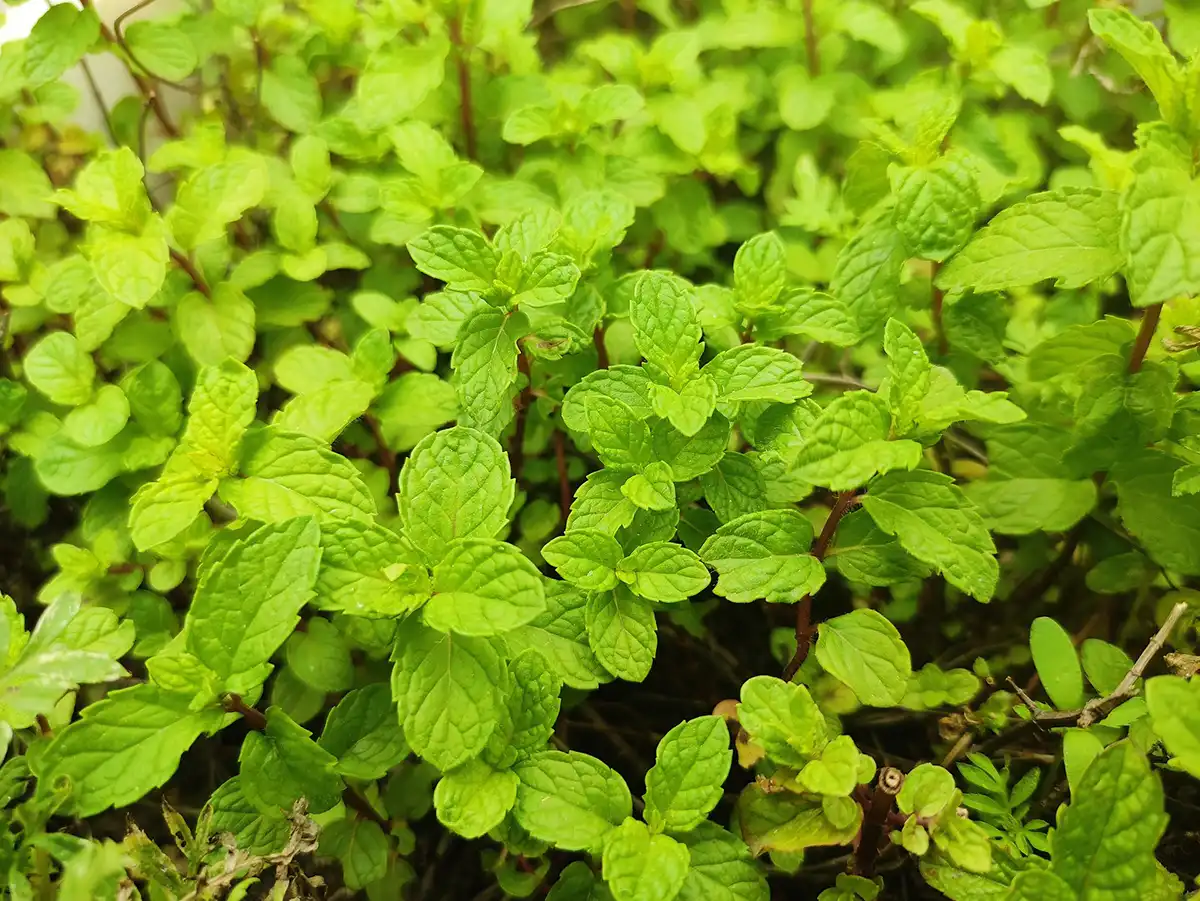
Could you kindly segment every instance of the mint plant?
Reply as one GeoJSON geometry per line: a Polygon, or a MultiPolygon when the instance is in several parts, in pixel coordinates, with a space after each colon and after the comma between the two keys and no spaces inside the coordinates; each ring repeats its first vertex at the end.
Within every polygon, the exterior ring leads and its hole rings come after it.
{"type": "Polygon", "coordinates": [[[0,46],[0,883],[13,899],[543,899],[558,901],[766,901],[771,898],[1122,901],[1197,898],[1194,781],[1199,775],[1200,424],[1192,386],[1200,379],[1200,16],[1182,0],[1130,5],[1093,0],[510,3],[236,0],[109,9],[86,1],[40,9],[29,35],[0,46]],[[107,104],[114,71],[129,95],[107,104]]]}

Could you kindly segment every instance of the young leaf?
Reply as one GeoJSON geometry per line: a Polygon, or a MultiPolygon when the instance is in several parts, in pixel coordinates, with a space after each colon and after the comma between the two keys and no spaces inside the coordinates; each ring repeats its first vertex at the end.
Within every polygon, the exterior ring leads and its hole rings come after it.
{"type": "Polygon", "coordinates": [[[1183,109],[1183,76],[1178,62],[1164,42],[1157,28],[1149,22],[1139,19],[1126,9],[1090,9],[1088,13],[1088,21],[1094,33],[1119,53],[1145,83],[1157,101],[1163,120],[1178,125],[1183,109]]]}
{"type": "Polygon", "coordinates": [[[761,598],[773,603],[794,603],[819,589],[825,579],[824,567],[808,553],[813,540],[813,527],[807,518],[797,510],[770,510],[741,516],[723,525],[705,541],[699,552],[700,558],[718,572],[718,581],[713,592],[734,602],[748,603],[761,598]]]}
{"type": "Polygon", "coordinates": [[[500,257],[479,232],[447,226],[434,226],[407,243],[407,248],[418,268],[424,273],[447,283],[450,288],[460,291],[488,292],[492,287],[492,282],[500,257]]]}
{"type": "Polygon", "coordinates": [[[637,348],[646,359],[664,370],[680,386],[686,378],[694,374],[703,349],[701,328],[692,297],[692,287],[679,278],[656,272],[646,272],[638,278],[630,304],[630,318],[637,348]]]}
{"type": "Polygon", "coordinates": [[[1070,635],[1057,621],[1048,617],[1039,617],[1033,620],[1030,629],[1030,647],[1036,669],[1043,685],[1055,706],[1061,710],[1072,710],[1082,708],[1084,700],[1083,676],[1078,655],[1070,635]]]}
{"type": "Polygon", "coordinates": [[[586,612],[587,633],[590,646],[596,658],[612,675],[630,682],[642,682],[650,671],[657,648],[657,632],[655,616],[651,604],[620,584],[614,591],[594,594],[587,603],[586,612]]]}
{"type": "Polygon", "coordinates": [[[642,545],[621,560],[616,569],[616,575],[636,593],[650,600],[662,603],[681,601],[702,590],[709,584],[710,576],[700,559],[690,550],[668,542],[654,542],[642,545]]]}
{"type": "Polygon", "coordinates": [[[616,901],[673,901],[680,891],[686,876],[690,856],[686,847],[668,836],[652,834],[642,822],[629,818],[605,838],[603,856],[603,876],[616,901]]]}
{"type": "Polygon", "coordinates": [[[66,332],[53,332],[37,342],[30,350],[23,361],[26,377],[31,384],[56,404],[67,406],[76,406],[86,402],[92,395],[96,371],[94,361],[79,345],[78,339],[66,332]]]}
{"type": "Polygon", "coordinates": [[[498,826],[516,802],[519,779],[514,772],[507,770],[496,770],[480,760],[472,760],[445,774],[439,781],[434,794],[434,803],[439,821],[452,831],[466,838],[478,838],[498,826]]]}
{"type": "Polygon", "coordinates": [[[620,544],[606,533],[595,529],[573,529],[547,543],[542,549],[543,558],[558,570],[563,578],[582,589],[590,591],[605,591],[614,588],[618,582],[615,570],[624,555],[620,544]]]}
{"type": "Polygon", "coordinates": [[[533,755],[515,766],[513,771],[519,780],[514,815],[519,825],[534,837],[550,843],[563,850],[599,850],[605,837],[632,813],[632,801],[628,788],[620,775],[595,758],[578,752],[565,752],[546,750],[533,755]]]}
{"type": "Polygon", "coordinates": [[[890,441],[891,417],[887,402],[877,395],[864,391],[854,391],[842,395],[829,403],[810,429],[794,460],[793,471],[796,477],[811,484],[825,486],[837,492],[862,486],[875,474],[895,469],[913,469],[920,460],[921,448],[915,441],[890,441]]]}
{"type": "Polygon", "coordinates": [[[728,774],[732,756],[729,746],[729,732],[724,720],[716,716],[706,716],[681,723],[670,730],[658,745],[655,764],[646,775],[645,819],[652,831],[687,832],[701,824],[722,796],[724,782],[728,774]]]}
{"type": "Polygon", "coordinates": [[[335,807],[340,801],[344,785],[335,771],[336,758],[313,741],[309,732],[297,724],[278,708],[272,707],[266,713],[266,727],[264,731],[251,731],[245,739],[239,756],[240,770],[240,787],[243,795],[261,812],[269,814],[287,814],[299,799],[304,798],[313,813],[322,813],[335,807]]]}
{"type": "Polygon", "coordinates": [[[1200,706],[1196,703],[1200,693],[1200,683],[1194,679],[1186,680],[1176,676],[1158,676],[1148,680],[1145,687],[1147,705],[1154,730],[1171,754],[1173,762],[1192,775],[1200,779],[1200,706]]]}
{"type": "Polygon", "coordinates": [[[746,845],[741,839],[714,823],[706,821],[676,838],[688,848],[690,860],[688,872],[678,898],[682,901],[769,901],[770,893],[762,868],[755,864],[746,845]]]}
{"type": "Polygon", "coordinates": [[[543,612],[545,605],[542,577],[531,561],[510,544],[490,539],[460,539],[449,546],[446,554],[433,570],[433,596],[422,611],[426,624],[440,631],[477,636],[496,635],[526,624],[543,612]]]}
{"type": "Polygon", "coordinates": [[[522,317],[507,317],[500,311],[490,308],[475,311],[461,326],[451,362],[455,375],[455,386],[464,425],[478,429],[485,434],[498,435],[511,420],[513,410],[510,393],[518,375],[518,351],[516,340],[521,336],[514,331],[522,317]]]}
{"type": "Polygon", "coordinates": [[[676,509],[676,493],[671,469],[666,463],[656,461],[646,466],[642,472],[633,475],[621,485],[621,493],[635,504],[639,509],[658,512],[671,511],[676,509]]]}
{"type": "Polygon", "coordinates": [[[355,779],[370,780],[382,778],[408,755],[409,749],[396,717],[396,707],[389,688],[385,683],[373,683],[346,693],[328,715],[318,744],[337,759],[335,769],[338,774],[355,779]]]}
{"type": "Polygon", "coordinates": [[[342,520],[327,520],[321,523],[321,563],[315,587],[317,604],[324,609],[337,609],[357,616],[390,617],[400,616],[420,606],[430,597],[432,590],[429,575],[420,556],[410,543],[383,526],[354,519],[342,520]]]}
{"type": "Polygon", "coordinates": [[[897,433],[906,434],[911,430],[921,410],[921,404],[929,390],[931,375],[931,367],[923,346],[913,331],[896,319],[889,319],[885,328],[884,348],[888,357],[889,389],[888,401],[894,418],[897,433]]]}
{"type": "Polygon", "coordinates": [[[848,686],[864,705],[885,707],[897,705],[903,699],[912,670],[910,654],[894,625],[881,614],[869,608],[863,608],[825,621],[819,627],[815,652],[818,661],[825,670],[848,686]]]}
{"type": "Polygon", "coordinates": [[[770,308],[776,301],[785,284],[787,274],[784,243],[776,232],[769,232],[755,236],[747,241],[738,249],[734,262],[734,278],[739,304],[743,310],[752,313],[770,308]]]}
{"type": "Polygon", "coordinates": [[[578,689],[593,689],[611,677],[594,655],[589,644],[586,620],[587,596],[564,582],[549,580],[545,583],[546,610],[527,625],[506,634],[503,639],[514,657],[527,649],[536,650],[552,667],[566,685],[578,689]]]}
{"type": "Polygon", "coordinates": [[[821,752],[827,741],[825,720],[806,687],[767,676],[755,676],[743,684],[738,709],[738,721],[754,743],[760,746],[774,763],[800,769],[821,752]]]}
{"type": "Polygon", "coordinates": [[[646,423],[636,417],[631,409],[620,401],[598,393],[589,395],[586,400],[586,417],[588,433],[602,462],[608,467],[616,469],[640,469],[653,462],[651,454],[651,435],[646,423]]]}
{"type": "Polygon", "coordinates": [[[793,355],[779,349],[752,344],[743,344],[729,350],[723,351],[704,367],[703,373],[709,375],[716,383],[720,400],[728,404],[749,401],[772,401],[788,403],[809,395],[813,386],[803,378],[801,361],[793,355]]]}

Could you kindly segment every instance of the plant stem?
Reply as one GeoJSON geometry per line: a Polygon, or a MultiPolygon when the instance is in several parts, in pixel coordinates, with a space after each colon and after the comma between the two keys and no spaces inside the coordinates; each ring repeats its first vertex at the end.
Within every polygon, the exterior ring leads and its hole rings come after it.
{"type": "Polygon", "coordinates": [[[465,147],[465,153],[468,159],[475,160],[477,156],[476,139],[468,51],[463,40],[460,17],[456,16],[449,21],[450,39],[456,50],[456,63],[460,100],[460,124],[465,147]]]}
{"type": "Polygon", "coordinates": [[[884,767],[880,773],[862,824],[857,848],[855,853],[854,874],[867,878],[873,878],[875,863],[884,834],[884,828],[888,814],[891,810],[896,796],[900,791],[904,782],[904,773],[893,767],[884,767]]]}
{"type": "MultiPolygon", "coordinates": [[[[796,620],[795,633],[797,646],[793,656],[785,668],[782,678],[789,682],[806,659],[813,636],[811,617],[812,596],[807,594],[796,604],[796,620]]],[[[855,490],[849,490],[839,494],[813,549],[813,555],[819,561],[823,561],[840,521],[853,504],[857,495],[855,490]]]]}
{"type": "Polygon", "coordinates": [[[208,298],[212,297],[211,291],[205,279],[188,256],[172,248],[169,251],[172,261],[190,277],[199,292],[208,298]]]}
{"type": "Polygon", "coordinates": [[[607,369],[609,365],[608,353],[605,344],[605,332],[602,325],[594,329],[593,342],[597,352],[597,369],[607,369]]]}
{"type": "Polygon", "coordinates": [[[1162,304],[1155,304],[1146,308],[1141,320],[1141,324],[1132,349],[1128,369],[1128,373],[1133,374],[1139,372],[1142,366],[1151,341],[1158,324],[1162,310],[1162,304]]]}
{"type": "Polygon", "coordinates": [[[258,731],[264,731],[267,726],[266,716],[260,711],[246,704],[239,694],[233,693],[224,696],[223,706],[226,711],[239,714],[249,728],[258,731]]]}
{"type": "Polygon", "coordinates": [[[382,828],[385,834],[390,833],[391,829],[391,822],[377,812],[370,803],[352,788],[347,786],[343,793],[342,798],[346,806],[365,818],[374,822],[382,828]]]}
{"type": "Polygon", "coordinates": [[[818,47],[818,41],[813,6],[813,0],[803,0],[802,7],[805,31],[805,44],[809,75],[814,78],[820,75],[821,69],[818,47]]]}
{"type": "Polygon", "coordinates": [[[560,491],[560,523],[565,525],[569,514],[572,498],[571,486],[569,481],[565,450],[565,436],[561,430],[555,430],[554,435],[554,445],[556,466],[560,491]]]}

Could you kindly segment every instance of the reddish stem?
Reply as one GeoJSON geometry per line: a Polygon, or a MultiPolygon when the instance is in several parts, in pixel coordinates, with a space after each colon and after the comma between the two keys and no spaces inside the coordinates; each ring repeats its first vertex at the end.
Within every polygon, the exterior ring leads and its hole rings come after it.
{"type": "Polygon", "coordinates": [[[1146,308],[1132,349],[1128,369],[1128,373],[1133,374],[1139,372],[1142,366],[1151,341],[1156,330],[1162,310],[1162,304],[1155,304],[1146,308]]]}
{"type": "Polygon", "coordinates": [[[226,711],[239,714],[243,719],[248,727],[257,731],[264,731],[267,726],[267,719],[262,712],[246,704],[239,694],[232,693],[225,696],[223,706],[226,711]]]}
{"type": "Polygon", "coordinates": [[[855,874],[867,878],[873,878],[875,863],[884,834],[884,830],[888,814],[891,810],[896,796],[903,786],[904,776],[901,771],[892,767],[884,767],[880,772],[876,786],[865,814],[855,855],[855,874]]]}
{"type": "Polygon", "coordinates": [[[821,69],[818,47],[818,42],[813,5],[813,0],[804,0],[802,9],[805,29],[805,44],[809,74],[814,78],[820,75],[821,69]]]}
{"type": "Polygon", "coordinates": [[[468,51],[463,40],[460,19],[456,16],[449,21],[450,39],[456,50],[456,64],[460,97],[460,125],[463,136],[467,159],[476,160],[476,136],[473,109],[472,92],[469,63],[467,55],[468,51]]]}
{"type": "Polygon", "coordinates": [[[199,292],[210,300],[212,296],[211,291],[205,279],[193,262],[188,256],[172,248],[169,252],[173,262],[188,275],[199,292]]]}

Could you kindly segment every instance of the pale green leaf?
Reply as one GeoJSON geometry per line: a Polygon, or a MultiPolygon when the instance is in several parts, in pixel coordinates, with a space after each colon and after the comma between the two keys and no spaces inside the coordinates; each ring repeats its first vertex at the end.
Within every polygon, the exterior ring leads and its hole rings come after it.
{"type": "Polygon", "coordinates": [[[910,654],[894,625],[878,612],[869,608],[861,608],[846,614],[826,620],[820,624],[815,652],[818,661],[825,670],[848,686],[863,704],[882,707],[895,706],[903,699],[912,670],[910,654]]]}

